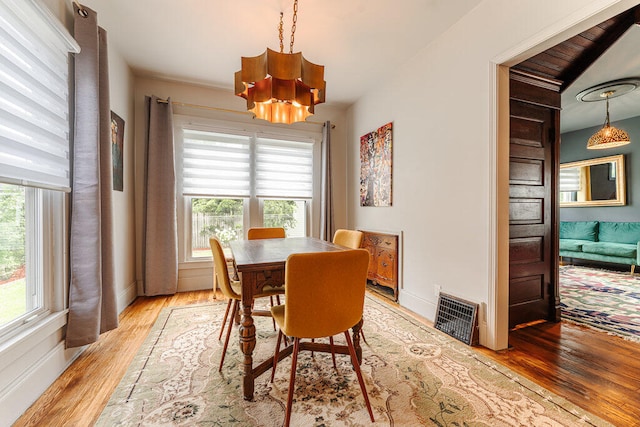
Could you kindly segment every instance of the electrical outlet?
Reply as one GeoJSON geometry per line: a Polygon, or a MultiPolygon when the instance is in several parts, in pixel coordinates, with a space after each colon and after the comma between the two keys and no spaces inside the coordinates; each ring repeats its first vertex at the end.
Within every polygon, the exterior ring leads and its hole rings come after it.
{"type": "Polygon", "coordinates": [[[435,296],[439,296],[440,293],[442,288],[441,287],[439,284],[434,284],[434,292],[435,296]]]}

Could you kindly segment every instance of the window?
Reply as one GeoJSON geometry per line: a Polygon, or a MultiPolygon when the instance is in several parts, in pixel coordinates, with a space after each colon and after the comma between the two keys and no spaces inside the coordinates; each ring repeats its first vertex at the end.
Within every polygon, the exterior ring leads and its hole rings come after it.
{"type": "Polygon", "coordinates": [[[209,236],[216,236],[224,246],[230,241],[243,238],[247,229],[254,226],[285,227],[288,237],[307,236],[310,227],[308,219],[313,195],[314,140],[307,136],[268,136],[255,132],[222,130],[185,123],[176,131],[178,146],[181,142],[182,159],[178,159],[184,205],[184,235],[185,259],[190,260],[211,256],[209,248],[209,236]]]}
{"type": "Polygon", "coordinates": [[[228,242],[243,238],[243,226],[244,216],[243,199],[225,198],[190,198],[191,216],[191,256],[195,258],[211,256],[209,241],[209,236],[216,236],[220,241],[224,247],[228,246],[228,242]]]}
{"type": "Polygon", "coordinates": [[[54,16],[38,2],[30,0],[20,1],[0,0],[0,337],[5,337],[47,314],[51,308],[62,309],[65,261],[56,254],[65,253],[63,233],[64,193],[70,191],[69,117],[68,70],[69,51],[79,51],[78,46],[54,16]]]}
{"type": "Polygon", "coordinates": [[[42,250],[43,229],[42,218],[42,190],[38,189],[7,184],[0,184],[0,330],[11,329],[11,325],[19,325],[43,312],[45,308],[44,303],[44,292],[43,281],[41,276],[43,255],[42,250]]]}
{"type": "Polygon", "coordinates": [[[262,221],[264,227],[281,227],[285,228],[288,237],[302,237],[307,235],[307,223],[306,219],[307,205],[307,200],[270,199],[263,200],[262,221]]]}

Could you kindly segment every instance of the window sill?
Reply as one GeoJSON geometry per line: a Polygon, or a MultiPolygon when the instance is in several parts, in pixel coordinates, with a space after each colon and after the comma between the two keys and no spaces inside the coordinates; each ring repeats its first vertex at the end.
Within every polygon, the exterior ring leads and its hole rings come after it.
{"type": "Polygon", "coordinates": [[[67,324],[67,318],[68,310],[64,310],[58,312],[52,313],[45,317],[41,320],[33,322],[33,324],[11,337],[0,343],[0,366],[7,366],[14,361],[22,356],[28,350],[55,333],[67,324]]]}

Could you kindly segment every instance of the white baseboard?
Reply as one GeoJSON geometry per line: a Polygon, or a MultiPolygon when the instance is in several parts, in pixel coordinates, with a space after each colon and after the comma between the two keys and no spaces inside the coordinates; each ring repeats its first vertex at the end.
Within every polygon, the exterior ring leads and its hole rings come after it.
{"type": "Polygon", "coordinates": [[[23,372],[12,382],[11,386],[4,390],[0,396],[0,427],[9,426],[17,420],[47,389],[71,364],[84,350],[84,347],[80,348],[65,349],[64,341],[61,341],[28,369],[23,372]]]}
{"type": "Polygon", "coordinates": [[[122,313],[122,311],[136,299],[138,295],[138,286],[135,281],[130,283],[127,287],[120,292],[117,297],[117,307],[118,313],[122,313]]]}
{"type": "Polygon", "coordinates": [[[205,279],[194,277],[192,278],[183,278],[178,280],[178,287],[177,292],[183,292],[204,290],[208,290],[212,289],[212,286],[210,276],[205,279]]]}
{"type": "Polygon", "coordinates": [[[399,293],[399,304],[403,307],[408,309],[432,322],[434,321],[437,308],[436,304],[412,293],[405,288],[403,291],[399,293]]]}

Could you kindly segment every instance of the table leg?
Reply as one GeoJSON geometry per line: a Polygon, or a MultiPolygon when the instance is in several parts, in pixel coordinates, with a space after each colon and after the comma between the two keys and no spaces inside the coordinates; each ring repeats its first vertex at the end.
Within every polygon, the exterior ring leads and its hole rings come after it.
{"type": "Polygon", "coordinates": [[[362,364],[362,349],[360,343],[360,331],[362,327],[363,323],[363,318],[357,324],[352,327],[352,339],[356,354],[359,363],[362,364]]]}
{"type": "Polygon", "coordinates": [[[253,284],[256,280],[255,273],[243,273],[243,285],[242,304],[242,316],[239,329],[241,350],[244,355],[243,370],[243,395],[245,400],[252,400],[254,393],[253,361],[252,354],[256,344],[256,337],[255,333],[256,329],[251,315],[252,311],[253,296],[251,292],[247,292],[248,289],[253,289],[253,284]]]}

